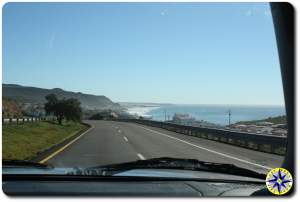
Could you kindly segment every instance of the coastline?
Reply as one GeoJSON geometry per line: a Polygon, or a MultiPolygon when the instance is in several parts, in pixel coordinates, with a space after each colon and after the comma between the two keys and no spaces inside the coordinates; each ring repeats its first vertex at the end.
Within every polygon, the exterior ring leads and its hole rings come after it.
{"type": "Polygon", "coordinates": [[[129,107],[125,108],[128,109],[125,111],[131,115],[135,115],[136,116],[149,118],[153,117],[148,113],[153,110],[161,108],[158,106],[134,106],[133,107],[129,107]]]}
{"type": "Polygon", "coordinates": [[[255,106],[257,105],[249,106],[225,105],[187,105],[177,105],[173,104],[169,105],[159,105],[133,104],[131,105],[123,106],[126,108],[126,112],[132,115],[140,116],[146,118],[151,118],[154,120],[164,121],[166,116],[168,120],[172,119],[175,113],[183,114],[187,114],[199,121],[206,121],[214,124],[225,125],[228,123],[228,111],[231,110],[231,123],[235,123],[241,121],[248,121],[267,118],[272,117],[285,115],[285,110],[284,106],[255,106]]]}

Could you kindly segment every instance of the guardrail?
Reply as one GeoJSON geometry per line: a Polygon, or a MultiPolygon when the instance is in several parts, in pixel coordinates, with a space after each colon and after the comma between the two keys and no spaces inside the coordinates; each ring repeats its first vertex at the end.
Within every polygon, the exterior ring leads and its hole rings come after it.
{"type": "Polygon", "coordinates": [[[250,133],[234,131],[227,130],[223,129],[219,129],[199,127],[188,126],[180,125],[172,123],[162,122],[149,120],[135,119],[117,119],[117,121],[121,121],[130,122],[141,124],[154,127],[162,128],[171,131],[184,134],[186,135],[198,137],[229,144],[246,148],[263,152],[271,153],[275,154],[284,155],[286,151],[287,142],[287,138],[278,136],[270,135],[266,135],[250,133]]]}
{"type": "Polygon", "coordinates": [[[42,121],[47,121],[45,120],[50,121],[55,120],[54,118],[50,118],[44,117],[45,118],[35,117],[28,117],[24,118],[2,118],[2,124],[19,124],[30,123],[34,123],[42,121]]]}

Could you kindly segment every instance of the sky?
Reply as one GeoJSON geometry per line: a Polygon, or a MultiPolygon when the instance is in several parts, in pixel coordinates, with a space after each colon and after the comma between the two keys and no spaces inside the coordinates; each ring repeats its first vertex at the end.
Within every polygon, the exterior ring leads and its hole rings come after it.
{"type": "Polygon", "coordinates": [[[283,91],[275,36],[270,8],[267,3],[7,3],[3,8],[3,61],[2,65],[3,77],[3,83],[17,84],[45,88],[61,88],[66,90],[106,96],[116,102],[145,102],[187,104],[229,104],[252,105],[284,105],[283,91]]]}

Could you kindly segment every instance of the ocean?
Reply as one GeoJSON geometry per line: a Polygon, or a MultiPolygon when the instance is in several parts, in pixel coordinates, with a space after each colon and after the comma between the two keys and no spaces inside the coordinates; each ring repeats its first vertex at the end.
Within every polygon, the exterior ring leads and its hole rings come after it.
{"type": "Polygon", "coordinates": [[[153,120],[164,121],[166,117],[166,119],[172,119],[174,114],[177,113],[188,114],[193,117],[197,120],[202,120],[221,125],[228,125],[228,115],[229,109],[231,112],[231,124],[240,121],[245,121],[263,119],[270,117],[285,115],[286,114],[284,106],[248,106],[226,105],[172,105],[165,105],[143,106],[138,106],[129,108],[128,111],[131,114],[136,114],[140,116],[152,117],[153,120]]]}

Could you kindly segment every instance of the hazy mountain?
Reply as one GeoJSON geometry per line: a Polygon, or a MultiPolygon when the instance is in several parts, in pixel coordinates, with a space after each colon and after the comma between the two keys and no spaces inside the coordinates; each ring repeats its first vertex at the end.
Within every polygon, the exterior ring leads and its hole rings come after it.
{"type": "Polygon", "coordinates": [[[120,105],[111,101],[110,99],[102,95],[97,95],[85,94],[80,92],[76,92],[66,91],[60,88],[48,89],[34,87],[30,87],[13,84],[2,84],[2,90],[3,98],[9,98],[14,100],[20,103],[41,104],[46,103],[45,96],[52,93],[56,95],[60,99],[64,98],[68,99],[69,98],[74,98],[78,99],[81,103],[81,105],[84,109],[88,109],[92,110],[97,109],[121,109],[120,105]]]}

